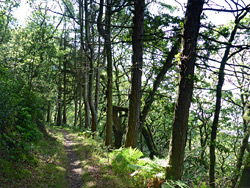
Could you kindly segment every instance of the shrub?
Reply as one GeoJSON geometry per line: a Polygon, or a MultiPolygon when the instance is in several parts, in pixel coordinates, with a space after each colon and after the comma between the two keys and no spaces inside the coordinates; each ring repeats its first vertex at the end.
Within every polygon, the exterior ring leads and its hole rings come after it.
{"type": "Polygon", "coordinates": [[[0,142],[1,156],[7,159],[16,161],[21,160],[27,160],[29,157],[29,151],[32,150],[33,145],[42,135],[38,129],[36,122],[36,118],[41,114],[41,99],[34,94],[33,92],[29,91],[24,81],[15,78],[11,73],[0,67],[0,127],[1,134],[0,137],[0,142]]]}

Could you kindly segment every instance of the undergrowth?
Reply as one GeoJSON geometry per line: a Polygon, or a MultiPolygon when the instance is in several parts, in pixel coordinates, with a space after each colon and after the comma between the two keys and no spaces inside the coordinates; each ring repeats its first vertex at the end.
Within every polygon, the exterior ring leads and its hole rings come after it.
{"type": "Polygon", "coordinates": [[[80,133],[78,132],[71,132],[71,138],[77,143],[75,149],[81,159],[81,164],[84,169],[85,173],[83,176],[85,187],[118,187],[125,188],[130,187],[139,188],[150,187],[154,188],[158,187],[169,188],[178,186],[182,188],[188,188],[187,185],[180,181],[166,181],[164,180],[166,164],[166,159],[160,159],[155,157],[153,160],[144,156],[144,154],[139,149],[125,148],[116,149],[114,150],[108,149],[104,145],[103,139],[97,135],[93,136],[91,132],[85,131],[80,133]]]}
{"type": "Polygon", "coordinates": [[[11,161],[5,158],[0,158],[0,187],[3,188],[10,188],[8,187],[17,188],[21,187],[38,188],[50,187],[57,188],[69,187],[65,177],[66,175],[66,171],[67,157],[64,150],[63,141],[63,137],[60,132],[54,129],[50,128],[47,130],[50,134],[42,137],[37,143],[32,145],[32,150],[30,150],[30,157],[24,159],[26,160],[11,161]]]}
{"type": "MultiPolygon", "coordinates": [[[[189,187],[180,181],[165,181],[164,179],[166,164],[166,159],[155,158],[152,160],[148,158],[138,149],[127,148],[123,148],[112,150],[103,145],[103,139],[97,135],[93,136],[91,132],[86,131],[80,133],[69,128],[64,128],[68,132],[70,137],[75,144],[74,149],[81,161],[81,165],[83,172],[83,184],[82,188],[108,188],[112,187],[119,188],[155,188],[159,187],[168,188],[174,188],[178,186],[181,188],[187,188],[189,187]]],[[[0,158],[0,188],[7,188],[12,187],[17,188],[21,187],[38,188],[48,187],[59,188],[65,188],[69,186],[66,177],[66,167],[68,162],[63,143],[64,141],[62,131],[62,127],[47,127],[47,131],[51,134],[41,137],[38,143],[33,145],[32,151],[29,159],[9,162],[10,161],[0,158]]]]}

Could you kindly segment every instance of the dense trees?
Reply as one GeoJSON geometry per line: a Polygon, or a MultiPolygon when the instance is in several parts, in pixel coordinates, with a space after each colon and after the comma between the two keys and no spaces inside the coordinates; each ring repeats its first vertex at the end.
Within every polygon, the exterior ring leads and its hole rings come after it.
{"type": "Polygon", "coordinates": [[[109,148],[129,147],[140,148],[149,158],[160,157],[167,158],[166,181],[172,178],[183,181],[191,186],[200,186],[203,181],[213,187],[246,187],[249,169],[249,153],[248,149],[249,127],[249,7],[246,1],[221,1],[217,4],[201,0],[188,0],[182,10],[178,12],[174,2],[167,4],[161,2],[140,0],[128,1],[101,0],[97,1],[90,0],[30,1],[33,10],[25,25],[17,26],[17,22],[12,15],[19,3],[10,0],[0,3],[0,105],[1,155],[12,160],[26,160],[32,144],[38,140],[46,125],[45,120],[48,124],[69,126],[80,130],[91,130],[93,137],[102,137],[109,148]],[[219,25],[214,22],[209,15],[215,11],[223,15],[232,15],[232,19],[219,25]],[[185,18],[179,15],[185,12],[185,18]]]}

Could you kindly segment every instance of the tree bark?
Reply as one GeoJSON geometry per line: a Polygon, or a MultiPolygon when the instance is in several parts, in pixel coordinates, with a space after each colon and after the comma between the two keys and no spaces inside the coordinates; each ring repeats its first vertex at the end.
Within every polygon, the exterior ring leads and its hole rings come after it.
{"type": "Polygon", "coordinates": [[[244,167],[241,178],[239,184],[238,188],[249,188],[250,182],[250,152],[247,157],[246,162],[244,166],[244,167]]]}
{"type": "Polygon", "coordinates": [[[123,112],[127,113],[124,115],[127,116],[128,110],[128,108],[125,108],[117,106],[113,106],[113,122],[114,126],[113,127],[115,139],[115,144],[114,144],[117,149],[121,147],[122,145],[122,141],[123,135],[125,128],[122,127],[121,120],[121,113],[123,112]]]}
{"type": "Polygon", "coordinates": [[[134,11],[133,26],[132,43],[133,49],[132,62],[131,75],[132,81],[131,92],[129,98],[129,102],[128,125],[128,130],[126,135],[125,146],[126,147],[133,147],[133,148],[137,147],[138,130],[140,121],[140,117],[141,95],[141,78],[142,74],[143,54],[143,44],[144,22],[144,17],[145,1],[143,0],[135,0],[134,3],[134,11]]]}
{"type": "Polygon", "coordinates": [[[196,54],[197,39],[199,31],[200,25],[200,18],[204,2],[203,0],[188,0],[187,8],[185,17],[183,35],[182,44],[181,61],[179,77],[179,83],[177,99],[175,106],[174,119],[173,121],[171,137],[169,149],[169,157],[168,166],[166,170],[166,179],[172,178],[176,180],[180,180],[183,172],[183,166],[184,156],[187,134],[189,111],[190,105],[192,98],[193,90],[194,68],[195,68],[196,54]]]}
{"type": "Polygon", "coordinates": [[[62,106],[61,102],[62,102],[61,100],[62,96],[61,98],[62,92],[61,83],[60,79],[61,80],[60,76],[59,75],[58,90],[58,104],[57,119],[57,126],[61,126],[62,124],[62,106]]]}
{"type": "Polygon", "coordinates": [[[81,51],[81,58],[82,62],[84,60],[83,64],[84,68],[83,77],[83,83],[80,84],[83,84],[83,97],[84,101],[85,119],[85,128],[89,128],[90,126],[90,111],[88,95],[88,79],[89,75],[88,68],[88,63],[86,59],[86,54],[83,54],[83,50],[85,49],[84,40],[84,22],[83,15],[84,5],[83,0],[79,0],[79,15],[80,31],[81,51]],[[83,57],[84,55],[84,59],[83,57]]]}
{"type": "Polygon", "coordinates": [[[50,102],[48,102],[47,111],[47,118],[46,122],[49,123],[51,122],[51,106],[50,102]]]}
{"type": "MultiPolygon", "coordinates": [[[[236,168],[234,172],[234,174],[232,180],[231,179],[232,184],[231,188],[235,188],[240,175],[242,164],[243,166],[243,158],[246,150],[248,146],[248,142],[250,134],[250,127],[248,126],[249,122],[244,118],[245,112],[248,117],[249,115],[249,105],[245,102],[243,94],[241,94],[241,101],[243,105],[243,109],[242,114],[243,118],[244,132],[244,137],[243,137],[239,153],[237,157],[236,168]],[[245,109],[246,107],[246,111],[245,109]]],[[[244,92],[242,91],[241,91],[242,93],[244,92]]]]}
{"type": "Polygon", "coordinates": [[[94,55],[94,49],[92,44],[91,43],[90,30],[91,32],[90,23],[92,17],[89,9],[90,8],[91,8],[92,1],[90,1],[84,0],[85,7],[85,39],[86,45],[85,52],[87,57],[88,57],[89,66],[89,70],[88,89],[88,101],[91,113],[91,131],[94,132],[97,130],[97,114],[96,109],[94,103],[94,99],[93,95],[94,95],[93,91],[94,79],[95,75],[94,74],[94,60],[95,62],[94,55]]]}
{"type": "Polygon", "coordinates": [[[79,85],[80,89],[80,93],[79,96],[80,94],[79,101],[79,122],[80,120],[79,124],[79,128],[81,131],[82,127],[82,99],[83,95],[82,94],[82,89],[83,91],[81,84],[79,85]]]}
{"type": "Polygon", "coordinates": [[[75,103],[74,107],[75,111],[74,116],[74,127],[78,126],[77,125],[78,115],[77,117],[78,109],[78,94],[76,89],[75,88],[74,95],[75,95],[74,98],[74,105],[75,103]]]}
{"type": "Polygon", "coordinates": [[[153,141],[152,134],[151,134],[149,129],[145,126],[143,126],[141,131],[144,138],[147,146],[150,152],[150,157],[152,160],[154,155],[158,156],[161,154],[159,154],[153,141]]]}
{"type": "Polygon", "coordinates": [[[105,41],[105,54],[107,58],[107,75],[108,79],[107,88],[107,94],[106,92],[107,98],[107,106],[106,111],[107,109],[106,126],[106,134],[105,145],[109,147],[112,143],[112,134],[113,120],[113,116],[112,97],[112,76],[113,78],[112,71],[112,57],[111,38],[111,19],[112,11],[111,0],[107,0],[107,5],[105,15],[105,28],[104,30],[102,21],[103,11],[103,0],[100,0],[100,8],[98,18],[98,31],[105,41]]]}
{"type": "MultiPolygon", "coordinates": [[[[67,119],[66,106],[66,86],[67,88],[66,84],[67,86],[66,73],[66,68],[67,70],[66,65],[66,56],[64,56],[63,65],[63,124],[66,124],[67,123],[67,119]]],[[[64,42],[64,49],[65,51],[66,47],[65,45],[66,45],[64,42]]],[[[66,42],[66,39],[65,40],[66,42]]]]}

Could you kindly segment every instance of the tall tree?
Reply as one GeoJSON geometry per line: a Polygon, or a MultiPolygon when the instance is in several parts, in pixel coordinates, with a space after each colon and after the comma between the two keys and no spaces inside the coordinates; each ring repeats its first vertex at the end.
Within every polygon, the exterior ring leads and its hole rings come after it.
{"type": "Polygon", "coordinates": [[[84,0],[85,8],[85,40],[86,44],[85,53],[88,59],[89,65],[89,70],[88,89],[88,100],[91,113],[91,131],[94,132],[97,130],[97,112],[94,103],[94,95],[93,90],[95,74],[94,67],[95,58],[94,53],[94,47],[92,43],[95,41],[93,41],[94,35],[94,30],[92,26],[91,28],[90,26],[90,22],[94,20],[92,19],[96,17],[93,16],[93,1],[90,1],[84,0]],[[90,34],[91,30],[92,32],[92,37],[90,34]]]}
{"type": "MultiPolygon", "coordinates": [[[[84,15],[85,5],[83,0],[79,0],[79,19],[80,31],[81,51],[81,57],[82,63],[84,67],[83,76],[83,83],[81,83],[83,87],[83,97],[84,101],[85,119],[85,128],[89,128],[90,126],[90,110],[89,103],[88,90],[88,86],[89,70],[87,58],[85,53],[84,55],[84,51],[86,47],[84,41],[85,43],[84,36],[84,15]]],[[[85,31],[86,33],[86,30],[85,31]]],[[[86,40],[86,37],[85,38],[86,40]]]]}
{"type": "Polygon", "coordinates": [[[111,0],[107,0],[106,2],[107,6],[106,5],[105,20],[105,28],[102,26],[104,25],[102,21],[104,2],[103,0],[102,0],[100,2],[100,8],[98,18],[98,31],[100,34],[104,39],[105,44],[104,45],[106,58],[107,60],[107,78],[108,76],[107,91],[106,93],[107,97],[107,105],[106,112],[107,110],[106,125],[106,134],[105,145],[108,146],[112,144],[112,137],[113,117],[112,94],[112,76],[113,78],[112,69],[112,56],[111,35],[111,23],[112,7],[111,0]]]}
{"type": "MultiPolygon", "coordinates": [[[[66,124],[67,123],[67,119],[66,104],[67,82],[67,57],[68,56],[64,55],[63,60],[63,71],[62,69],[63,73],[63,124],[66,124]]],[[[67,37],[66,39],[67,34],[66,33],[65,28],[64,29],[64,45],[63,43],[64,48],[63,46],[64,52],[66,49],[66,43],[67,37]]],[[[66,23],[65,22],[65,26],[63,26],[66,27],[66,23]]]]}
{"type": "Polygon", "coordinates": [[[132,60],[131,77],[132,81],[131,92],[129,97],[129,101],[128,124],[128,130],[126,134],[125,147],[133,147],[133,148],[137,147],[138,130],[140,121],[140,117],[141,95],[141,82],[143,58],[143,44],[144,22],[144,17],[145,1],[143,0],[135,0],[134,2],[133,0],[134,6],[133,31],[132,37],[132,41],[133,51],[132,60]]]}
{"type": "Polygon", "coordinates": [[[235,24],[227,44],[224,54],[220,63],[220,65],[218,77],[218,81],[216,89],[216,100],[214,116],[212,128],[210,144],[210,160],[209,177],[209,181],[210,187],[215,188],[215,170],[216,156],[215,152],[216,144],[217,131],[220,113],[221,109],[222,91],[222,87],[224,83],[225,78],[225,67],[227,62],[229,58],[230,53],[231,45],[234,40],[241,20],[247,15],[248,11],[243,11],[243,12],[237,15],[235,20],[235,24]]]}
{"type": "Polygon", "coordinates": [[[202,0],[188,0],[185,18],[182,42],[181,61],[180,67],[178,93],[177,100],[175,106],[175,110],[173,123],[172,128],[171,139],[169,149],[169,157],[168,166],[166,170],[166,179],[174,178],[176,180],[182,179],[181,178],[183,171],[184,152],[185,150],[186,141],[188,124],[189,110],[193,92],[193,86],[194,72],[196,57],[196,53],[197,39],[199,31],[200,25],[200,17],[202,12],[204,1],[202,0]]]}

